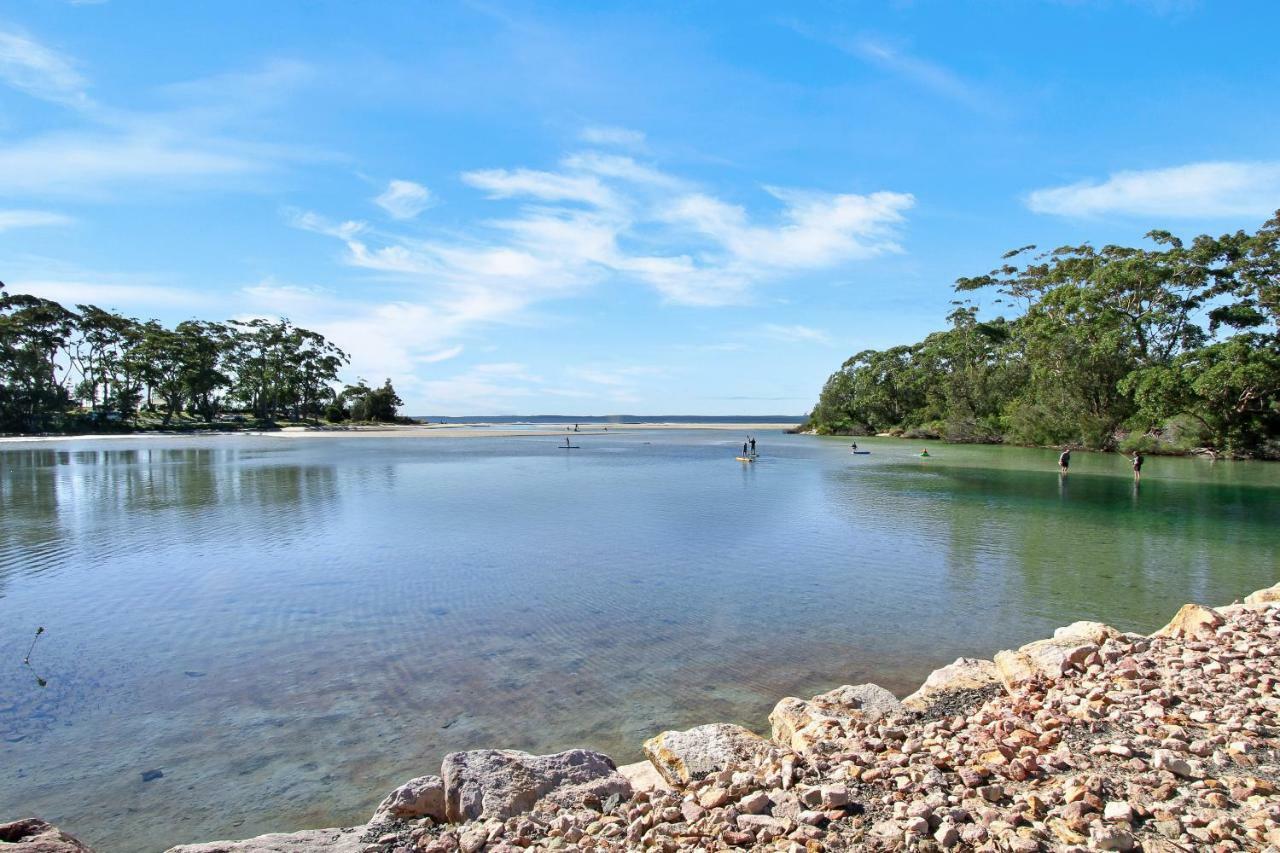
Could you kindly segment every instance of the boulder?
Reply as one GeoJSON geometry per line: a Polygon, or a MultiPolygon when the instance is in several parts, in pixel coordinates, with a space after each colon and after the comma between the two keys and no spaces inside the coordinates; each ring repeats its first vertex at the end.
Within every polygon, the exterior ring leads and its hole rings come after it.
{"type": "Polygon", "coordinates": [[[390,793],[378,806],[370,823],[380,823],[389,820],[407,820],[428,817],[440,824],[446,820],[445,805],[445,790],[443,781],[439,776],[429,775],[411,779],[390,793]]]}
{"type": "Polygon", "coordinates": [[[0,850],[4,853],[92,853],[91,848],[51,824],[38,818],[29,818],[0,825],[0,850]]]}
{"type": "Polygon", "coordinates": [[[667,782],[676,787],[681,787],[715,772],[753,762],[767,755],[773,747],[769,742],[741,726],[720,723],[700,726],[684,731],[666,731],[644,742],[643,749],[649,760],[667,782]]]}
{"type": "Polygon", "coordinates": [[[513,750],[479,750],[451,753],[445,757],[442,768],[445,793],[445,813],[448,820],[454,822],[483,818],[505,819],[531,810],[539,800],[548,799],[562,806],[578,806],[591,799],[602,801],[614,795],[624,798],[632,796],[631,784],[618,772],[613,760],[603,754],[580,749],[540,756],[513,750]]]}
{"type": "Polygon", "coordinates": [[[1216,629],[1224,623],[1222,616],[1212,609],[1194,603],[1184,605],[1177,613],[1168,625],[1153,634],[1152,637],[1183,638],[1210,637],[1215,635],[1216,629]]]}
{"type": "Polygon", "coordinates": [[[239,841],[219,841],[171,847],[166,853],[362,853],[366,846],[360,840],[365,832],[365,827],[308,830],[294,833],[273,833],[239,841]]]}
{"type": "Polygon", "coordinates": [[[902,704],[891,692],[875,684],[846,685],[813,697],[808,701],[789,696],[779,701],[769,716],[773,740],[800,753],[809,753],[820,743],[831,739],[854,717],[874,720],[900,709],[902,704]]]}
{"type": "Polygon", "coordinates": [[[671,787],[650,761],[645,760],[631,764],[618,767],[618,771],[631,785],[633,792],[648,791],[669,791],[671,787]]]}
{"type": "Polygon", "coordinates": [[[1280,583],[1276,585],[1253,592],[1244,599],[1245,603],[1250,605],[1263,604],[1275,602],[1280,602],[1280,583]]]}
{"type": "Polygon", "coordinates": [[[994,661],[998,676],[1007,691],[1013,693],[1029,681],[1037,677],[1055,679],[1080,666],[1087,657],[1098,650],[1100,643],[1110,638],[1122,636],[1118,631],[1101,623],[1082,621],[1057,629],[1054,637],[1029,643],[1016,650],[1005,650],[996,654],[994,661]]]}
{"type": "Polygon", "coordinates": [[[1001,683],[995,662],[989,660],[959,657],[953,663],[932,672],[919,689],[902,701],[903,706],[910,710],[926,711],[944,702],[949,698],[968,691],[981,691],[1001,683]]]}

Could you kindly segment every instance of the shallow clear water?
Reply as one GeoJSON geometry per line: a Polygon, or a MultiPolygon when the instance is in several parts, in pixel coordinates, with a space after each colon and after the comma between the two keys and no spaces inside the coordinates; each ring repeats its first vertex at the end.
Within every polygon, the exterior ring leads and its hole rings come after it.
{"type": "Polygon", "coordinates": [[[776,699],[867,680],[907,693],[931,670],[962,655],[986,656],[1083,617],[1149,632],[1188,599],[1221,604],[1277,580],[1280,568],[1280,465],[1151,458],[1137,490],[1123,458],[1078,453],[1064,482],[1052,451],[930,445],[933,459],[919,459],[919,443],[859,439],[872,456],[850,456],[847,440],[760,433],[762,460],[751,466],[733,460],[742,440],[736,432],[612,430],[577,438],[582,450],[560,451],[557,437],[465,438],[246,437],[156,438],[0,446],[0,819],[40,814],[106,851],[161,850],[170,844],[364,820],[384,793],[411,776],[435,771],[443,752],[486,745],[546,751],[586,745],[635,761],[641,740],[664,728],[731,719],[761,729],[776,699]],[[46,627],[26,668],[21,664],[37,625],[46,627]]]}

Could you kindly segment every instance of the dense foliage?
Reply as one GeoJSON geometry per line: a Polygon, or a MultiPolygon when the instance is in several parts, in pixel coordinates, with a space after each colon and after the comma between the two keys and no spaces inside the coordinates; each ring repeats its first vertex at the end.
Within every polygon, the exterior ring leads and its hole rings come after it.
{"type": "Polygon", "coordinates": [[[999,270],[956,282],[959,293],[995,290],[1011,317],[982,320],[967,300],[956,301],[947,327],[916,344],[858,352],[827,380],[809,424],[823,433],[902,432],[957,440],[1177,451],[1200,446],[1227,453],[1274,453],[1280,436],[1280,212],[1256,232],[1197,237],[1188,245],[1165,230],[1147,234],[1155,248],[1065,246],[1024,260],[1034,245],[1007,253],[999,270]]]}
{"type": "Polygon", "coordinates": [[[154,415],[166,427],[181,413],[211,423],[223,413],[243,413],[257,422],[316,419],[327,415],[336,420],[395,420],[400,401],[388,382],[380,389],[369,389],[363,382],[339,392],[334,388],[340,368],[349,361],[344,352],[319,334],[284,321],[258,319],[223,323],[191,320],[169,328],[156,321],[140,321],[90,305],[77,305],[74,312],[51,300],[6,291],[0,282],[0,431],[25,433],[132,424],[142,412],[154,415]]]}

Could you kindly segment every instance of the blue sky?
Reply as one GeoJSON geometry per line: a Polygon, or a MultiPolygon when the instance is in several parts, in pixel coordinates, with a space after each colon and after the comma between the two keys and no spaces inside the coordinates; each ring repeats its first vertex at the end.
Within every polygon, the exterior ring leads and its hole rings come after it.
{"type": "Polygon", "coordinates": [[[826,376],[854,351],[915,341],[944,322],[956,277],[990,270],[1004,250],[1025,244],[1136,242],[1153,226],[1188,235],[1255,228],[1280,206],[1280,5],[1273,2],[1111,2],[617,3],[73,2],[29,0],[0,8],[0,277],[13,289],[165,320],[281,315],[325,333],[352,355],[350,377],[392,378],[413,414],[606,413],[783,414],[807,412],[826,376]]]}

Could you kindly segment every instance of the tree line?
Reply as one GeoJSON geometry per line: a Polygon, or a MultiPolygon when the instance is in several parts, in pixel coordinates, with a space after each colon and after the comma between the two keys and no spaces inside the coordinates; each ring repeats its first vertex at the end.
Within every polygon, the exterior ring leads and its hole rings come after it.
{"type": "Polygon", "coordinates": [[[1254,233],[1241,231],[1217,237],[1201,235],[1187,244],[1166,230],[1148,232],[1153,248],[1065,246],[1038,255],[1031,245],[1004,254],[1002,265],[988,274],[958,279],[954,288],[961,294],[988,292],[1007,315],[984,319],[967,298],[956,299],[945,328],[917,343],[855,353],[827,380],[808,425],[822,434],[862,434],[884,432],[968,442],[1002,442],[1180,453],[1198,448],[1239,455],[1280,455],[1280,211],[1254,233]]]}
{"type": "Polygon", "coordinates": [[[142,321],[91,305],[76,305],[73,311],[52,300],[7,291],[0,282],[0,432],[31,433],[135,425],[144,412],[161,427],[169,427],[176,416],[184,414],[210,424],[226,413],[241,413],[258,422],[318,420],[396,420],[400,401],[389,381],[373,389],[363,381],[336,389],[340,369],[350,361],[345,352],[320,334],[283,320],[184,321],[170,328],[155,320],[142,321]]]}

